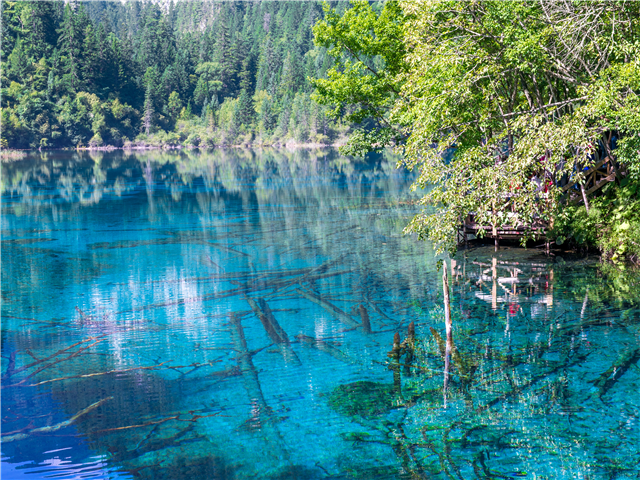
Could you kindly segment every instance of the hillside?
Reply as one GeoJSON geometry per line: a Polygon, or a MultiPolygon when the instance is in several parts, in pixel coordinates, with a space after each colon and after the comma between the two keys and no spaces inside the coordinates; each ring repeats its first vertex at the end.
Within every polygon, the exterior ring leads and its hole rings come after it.
{"type": "MultiPolygon", "coordinates": [[[[310,77],[323,78],[333,63],[325,48],[314,46],[311,26],[324,16],[320,2],[280,2],[262,1],[240,2],[189,1],[179,2],[64,2],[58,1],[6,2],[2,4],[2,146],[12,148],[37,148],[147,144],[213,145],[247,143],[332,143],[349,129],[348,125],[327,118],[327,107],[318,106],[311,98],[310,77]]],[[[335,2],[340,10],[346,2],[335,2]]]]}

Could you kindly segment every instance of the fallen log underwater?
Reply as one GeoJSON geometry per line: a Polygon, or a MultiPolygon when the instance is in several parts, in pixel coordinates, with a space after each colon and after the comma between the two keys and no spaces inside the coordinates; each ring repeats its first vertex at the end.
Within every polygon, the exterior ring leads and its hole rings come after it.
{"type": "Polygon", "coordinates": [[[312,302],[315,303],[334,315],[343,323],[348,326],[353,327],[357,327],[361,325],[361,324],[353,319],[347,314],[343,311],[334,305],[313,294],[310,292],[301,288],[294,290],[302,296],[312,302]]]}
{"type": "Polygon", "coordinates": [[[597,379],[592,382],[594,386],[598,388],[600,397],[606,394],[615,384],[619,380],[621,376],[625,374],[630,367],[637,363],[640,359],[640,348],[625,351],[611,366],[611,367],[601,374],[597,379]]]}
{"type": "Polygon", "coordinates": [[[50,360],[51,362],[40,367],[36,370],[30,373],[20,381],[7,385],[2,384],[1,389],[22,386],[31,378],[49,368],[64,361],[70,360],[77,357],[99,343],[105,341],[106,334],[88,338],[58,351],[53,354],[41,359],[38,359],[31,363],[17,369],[15,369],[15,355],[13,358],[13,366],[10,357],[10,362],[7,370],[2,378],[3,381],[17,374],[21,373],[50,360]],[[69,352],[73,348],[89,342],[93,342],[86,346],[83,346],[76,351],[69,352]],[[57,357],[66,353],[65,357],[54,359],[57,357]]]}
{"type": "Polygon", "coordinates": [[[24,433],[18,433],[11,435],[1,436],[0,441],[3,443],[7,443],[28,438],[34,434],[47,433],[53,432],[72,425],[77,419],[97,408],[104,403],[114,398],[110,396],[90,405],[73,416],[68,420],[59,423],[54,425],[36,428],[35,428],[24,433]]]}
{"type": "Polygon", "coordinates": [[[285,361],[293,363],[295,365],[301,365],[299,358],[291,348],[289,339],[286,333],[280,326],[268,305],[264,299],[258,298],[257,302],[249,296],[244,297],[260,321],[271,340],[278,345],[285,361]]]}
{"type": "Polygon", "coordinates": [[[357,360],[345,354],[341,350],[327,342],[307,335],[299,334],[294,337],[303,345],[310,347],[327,354],[345,363],[352,364],[360,364],[357,360]]]}
{"type": "MultiPolygon", "coordinates": [[[[204,302],[253,293],[266,290],[273,289],[275,293],[285,288],[296,284],[300,282],[300,277],[292,279],[284,279],[266,282],[240,284],[240,282],[234,282],[237,286],[233,288],[203,295],[156,303],[141,306],[115,312],[114,315],[119,315],[127,313],[134,313],[166,307],[180,305],[184,305],[197,302],[204,302]]],[[[306,277],[309,280],[316,280],[340,275],[351,272],[351,270],[342,271],[306,277]]]]}
{"type": "Polygon", "coordinates": [[[364,334],[370,334],[371,332],[371,328],[369,316],[367,311],[364,305],[360,304],[358,308],[360,315],[364,334]]]}
{"type": "Polygon", "coordinates": [[[268,405],[265,399],[255,366],[254,366],[251,358],[252,354],[249,352],[241,321],[231,313],[229,318],[232,325],[231,332],[232,339],[236,349],[239,369],[242,377],[243,383],[249,399],[252,405],[252,415],[251,419],[255,421],[260,430],[265,436],[265,440],[273,450],[272,452],[275,458],[284,459],[289,463],[289,455],[282,437],[275,424],[276,420],[273,416],[272,410],[268,405]]]}

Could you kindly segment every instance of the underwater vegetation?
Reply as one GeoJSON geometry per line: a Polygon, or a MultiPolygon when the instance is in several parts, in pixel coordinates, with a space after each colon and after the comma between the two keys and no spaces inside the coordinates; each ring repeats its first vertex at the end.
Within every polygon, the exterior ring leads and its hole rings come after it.
{"type": "Polygon", "coordinates": [[[349,384],[337,386],[330,394],[328,398],[329,405],[338,412],[344,415],[351,416],[373,417],[388,413],[391,409],[395,407],[394,402],[398,400],[393,385],[368,381],[358,381],[349,384]]]}

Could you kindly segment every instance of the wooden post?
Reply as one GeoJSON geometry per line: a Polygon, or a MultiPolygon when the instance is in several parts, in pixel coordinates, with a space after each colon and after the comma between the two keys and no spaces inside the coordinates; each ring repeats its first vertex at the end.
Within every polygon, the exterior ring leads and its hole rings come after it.
{"type": "Polygon", "coordinates": [[[392,363],[390,367],[393,373],[394,392],[399,395],[401,394],[401,382],[400,367],[399,362],[401,354],[401,342],[400,337],[398,331],[394,335],[393,346],[391,352],[387,355],[392,358],[392,363]]]}
{"type": "Polygon", "coordinates": [[[447,262],[443,262],[443,288],[444,300],[445,320],[446,336],[448,341],[452,334],[451,329],[451,321],[450,303],[449,286],[448,277],[446,263],[447,262]]]}
{"type": "Polygon", "coordinates": [[[587,286],[587,291],[585,292],[585,296],[583,302],[580,316],[581,320],[583,319],[587,308],[588,298],[588,288],[587,286]]]}
{"type": "Polygon", "coordinates": [[[411,365],[414,359],[415,343],[415,325],[413,321],[408,325],[408,335],[405,341],[405,354],[406,352],[405,361],[405,374],[410,375],[411,373],[410,365],[411,365]]]}
{"type": "Polygon", "coordinates": [[[581,184],[580,187],[584,203],[585,207],[587,213],[589,213],[590,208],[589,204],[584,187],[584,184],[581,184]]]}
{"type": "Polygon", "coordinates": [[[415,325],[413,321],[409,324],[408,329],[407,345],[413,353],[415,349],[415,325]]]}
{"type": "Polygon", "coordinates": [[[497,258],[493,256],[492,261],[492,308],[494,311],[497,310],[497,258]]]}
{"type": "Polygon", "coordinates": [[[451,366],[451,354],[453,345],[452,328],[449,288],[446,263],[445,261],[443,264],[443,287],[444,301],[445,319],[446,337],[445,354],[444,387],[445,403],[446,401],[446,390],[448,386],[450,368],[451,366]]]}

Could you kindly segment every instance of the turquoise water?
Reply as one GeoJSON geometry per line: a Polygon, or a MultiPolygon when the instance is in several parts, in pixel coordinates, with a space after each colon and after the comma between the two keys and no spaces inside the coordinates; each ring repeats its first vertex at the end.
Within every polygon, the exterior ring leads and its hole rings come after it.
{"type": "Polygon", "coordinates": [[[640,479],[640,313],[637,276],[601,266],[596,259],[547,257],[534,250],[473,248],[445,261],[451,284],[454,350],[445,385],[442,273],[430,246],[400,232],[417,209],[416,196],[408,191],[412,175],[395,169],[390,154],[361,162],[340,157],[335,151],[239,150],[176,153],[50,153],[2,164],[2,479],[78,478],[213,479],[417,478],[640,479]],[[396,362],[389,354],[396,331],[404,341],[411,321],[416,329],[415,347],[396,362]]]}

